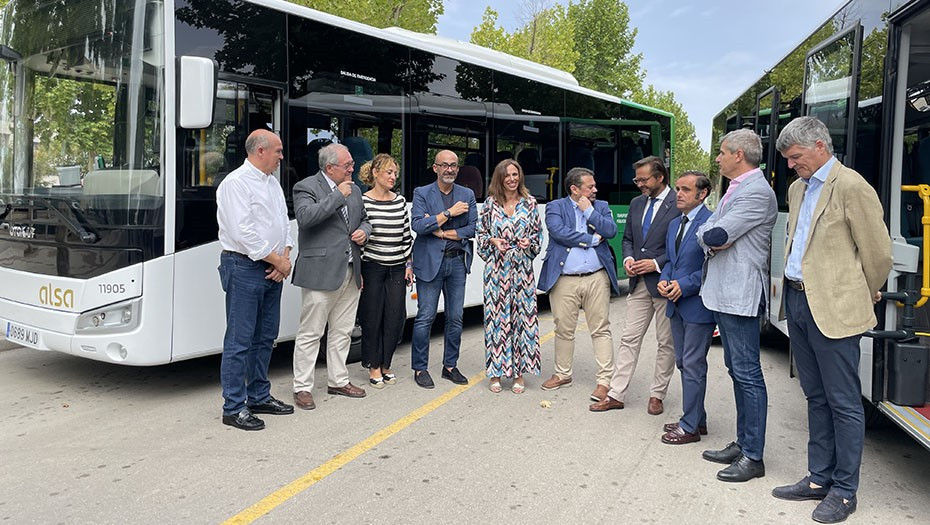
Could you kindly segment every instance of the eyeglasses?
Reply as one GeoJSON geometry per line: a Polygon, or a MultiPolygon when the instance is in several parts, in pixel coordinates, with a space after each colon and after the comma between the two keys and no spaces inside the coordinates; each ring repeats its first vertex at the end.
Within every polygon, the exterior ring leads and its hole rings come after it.
{"type": "Polygon", "coordinates": [[[434,163],[434,167],[435,166],[439,167],[442,170],[455,170],[459,169],[459,165],[455,163],[434,163]]]}
{"type": "Polygon", "coordinates": [[[350,161],[344,164],[330,164],[333,166],[337,166],[343,168],[343,169],[348,171],[353,169],[355,165],[355,161],[350,161]]]}
{"type": "Polygon", "coordinates": [[[645,178],[635,178],[633,179],[633,183],[637,185],[640,185],[645,183],[653,177],[647,177],[645,178]]]}

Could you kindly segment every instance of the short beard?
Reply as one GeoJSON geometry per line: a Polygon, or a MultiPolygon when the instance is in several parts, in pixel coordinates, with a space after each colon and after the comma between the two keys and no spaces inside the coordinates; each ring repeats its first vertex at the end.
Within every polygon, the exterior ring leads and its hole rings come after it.
{"type": "Polygon", "coordinates": [[[441,175],[441,179],[443,183],[448,184],[452,184],[456,181],[457,175],[441,175]]]}

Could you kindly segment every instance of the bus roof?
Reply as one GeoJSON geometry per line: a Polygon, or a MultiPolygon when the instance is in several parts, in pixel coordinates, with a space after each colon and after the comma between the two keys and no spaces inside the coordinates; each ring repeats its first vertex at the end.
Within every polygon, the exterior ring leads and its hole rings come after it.
{"type": "Polygon", "coordinates": [[[282,0],[246,0],[252,3],[338,27],[461,61],[544,83],[555,87],[668,117],[673,118],[671,113],[582,87],[570,73],[498,51],[440,36],[420,33],[396,27],[380,29],[361,23],[282,0]]]}

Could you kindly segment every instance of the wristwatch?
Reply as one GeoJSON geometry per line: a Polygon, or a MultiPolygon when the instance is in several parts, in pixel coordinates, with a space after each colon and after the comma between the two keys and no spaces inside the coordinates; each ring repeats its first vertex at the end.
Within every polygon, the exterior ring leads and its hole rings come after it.
{"type": "Polygon", "coordinates": [[[450,210],[447,209],[442,212],[444,216],[448,219],[451,218],[451,214],[450,210]]]}

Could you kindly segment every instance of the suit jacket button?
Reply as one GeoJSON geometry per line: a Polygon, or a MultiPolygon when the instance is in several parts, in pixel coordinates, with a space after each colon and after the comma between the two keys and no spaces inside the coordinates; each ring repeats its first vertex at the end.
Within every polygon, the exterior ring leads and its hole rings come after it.
{"type": "Polygon", "coordinates": [[[564,266],[564,262],[560,262],[560,266],[564,266]]]}
{"type": "Polygon", "coordinates": [[[566,252],[570,252],[570,248],[566,248],[566,252]]]}
{"type": "Polygon", "coordinates": [[[646,251],[645,248],[641,248],[641,252],[645,252],[646,251]]]}

